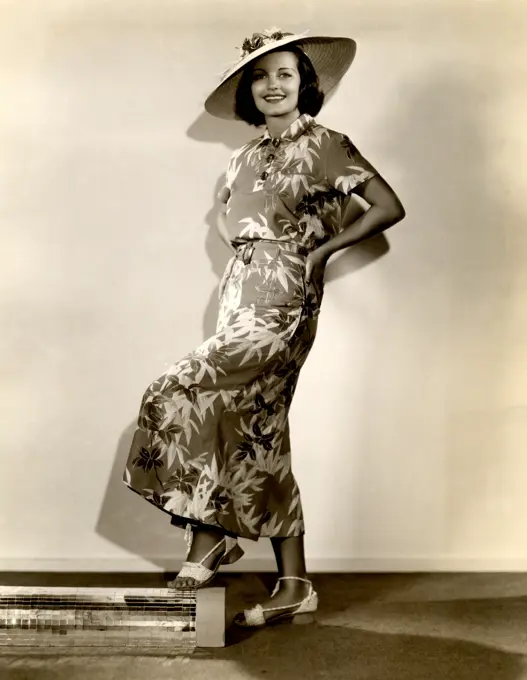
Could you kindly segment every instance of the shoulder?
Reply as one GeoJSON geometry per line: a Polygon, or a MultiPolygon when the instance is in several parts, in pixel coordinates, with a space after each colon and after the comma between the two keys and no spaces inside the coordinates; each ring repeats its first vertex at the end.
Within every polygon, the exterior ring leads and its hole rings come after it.
{"type": "Polygon", "coordinates": [[[329,149],[329,147],[342,145],[351,144],[351,141],[345,133],[329,128],[316,122],[310,129],[309,132],[310,137],[314,140],[317,145],[325,149],[329,149]]]}
{"type": "Polygon", "coordinates": [[[239,175],[243,175],[251,169],[255,165],[256,153],[260,146],[262,135],[244,144],[232,151],[227,165],[226,178],[226,184],[229,189],[233,187],[236,179],[239,175]]]}
{"type": "Polygon", "coordinates": [[[325,137],[327,141],[325,148],[326,153],[331,157],[335,156],[338,158],[341,156],[350,159],[359,158],[361,154],[356,146],[347,133],[328,128],[324,128],[326,132],[325,137]]]}
{"type": "Polygon", "coordinates": [[[258,136],[254,138],[243,144],[234,151],[234,154],[238,155],[242,155],[244,153],[249,153],[254,150],[260,146],[264,138],[264,132],[258,136]]]}
{"type": "Polygon", "coordinates": [[[248,160],[252,157],[254,153],[260,146],[263,136],[262,135],[245,143],[232,151],[230,158],[230,164],[232,165],[239,162],[243,162],[244,159],[248,160]]]}

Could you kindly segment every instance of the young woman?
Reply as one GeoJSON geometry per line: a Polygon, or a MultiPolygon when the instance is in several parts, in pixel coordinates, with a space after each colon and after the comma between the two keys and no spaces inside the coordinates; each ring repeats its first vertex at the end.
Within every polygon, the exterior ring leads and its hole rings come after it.
{"type": "Polygon", "coordinates": [[[300,371],[314,342],[323,293],[325,265],[334,253],[382,231],[404,218],[404,208],[392,189],[346,136],[315,122],[326,96],[337,84],[352,63],[357,45],[350,39],[266,31],[244,41],[240,58],[205,102],[206,110],[214,116],[266,127],[264,133],[232,154],[220,200],[225,204],[219,216],[219,232],[234,251],[219,287],[220,307],[216,334],[174,365],[146,389],[141,406],[137,428],[124,476],[125,484],[171,516],[173,525],[185,527],[190,551],[172,587],[196,589],[210,583],[220,565],[237,561],[243,553],[236,538],[271,537],[280,579],[268,600],[236,616],[235,623],[244,626],[262,626],[268,621],[302,615],[317,609],[317,596],[306,576],[303,539],[304,525],[300,493],[291,468],[288,414],[300,371]],[[371,207],[350,224],[342,223],[352,192],[360,195],[371,207]]]}

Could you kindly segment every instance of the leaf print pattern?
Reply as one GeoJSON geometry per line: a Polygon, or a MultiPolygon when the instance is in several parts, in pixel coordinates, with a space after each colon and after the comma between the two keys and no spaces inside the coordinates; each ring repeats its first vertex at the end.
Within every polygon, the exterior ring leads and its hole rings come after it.
{"type": "Polygon", "coordinates": [[[323,292],[305,281],[305,256],[320,243],[338,233],[346,195],[377,173],[347,137],[317,124],[312,117],[303,114],[276,140],[267,133],[232,153],[225,176],[228,193],[226,223],[231,239],[238,242],[236,253],[229,261],[219,287],[219,309],[216,333],[170,367],[147,387],[141,400],[136,429],[123,476],[124,485],[170,516],[173,525],[184,527],[188,522],[220,528],[228,534],[256,540],[261,536],[298,536],[305,532],[300,492],[292,471],[288,415],[301,369],[314,342],[323,292]]]}
{"type": "Polygon", "coordinates": [[[191,495],[199,477],[199,470],[191,465],[187,467],[183,466],[174,470],[171,476],[166,481],[164,484],[164,490],[169,491],[176,489],[187,495],[191,495]]]}
{"type": "Polygon", "coordinates": [[[376,172],[369,162],[364,159],[356,147],[346,135],[338,134],[333,139],[328,152],[328,157],[332,161],[328,163],[327,170],[327,177],[330,185],[346,195],[350,194],[358,185],[371,178],[376,172]]]}
{"type": "Polygon", "coordinates": [[[358,158],[360,155],[357,148],[351,141],[347,135],[341,135],[340,145],[345,149],[347,157],[351,160],[358,158]]]}
{"type": "Polygon", "coordinates": [[[263,214],[259,213],[257,214],[256,219],[252,217],[248,217],[240,220],[240,225],[244,225],[237,236],[249,239],[257,239],[255,238],[266,239],[273,238],[273,233],[268,227],[266,218],[263,214]]]}
{"type": "Polygon", "coordinates": [[[318,124],[311,116],[303,114],[276,140],[272,140],[268,133],[236,150],[230,159],[226,185],[232,192],[228,204],[226,224],[231,239],[239,238],[246,239],[260,238],[295,241],[310,250],[338,233],[342,227],[340,219],[346,198],[356,187],[374,176],[377,170],[362,156],[349,137],[318,124]],[[310,210],[306,214],[304,206],[309,197],[317,197],[310,201],[310,210]]]}
{"type": "Polygon", "coordinates": [[[319,304],[311,287],[305,284],[305,252],[293,243],[259,240],[253,244],[251,261],[243,261],[248,246],[242,246],[230,264],[220,301],[220,311],[215,335],[171,367],[150,385],[143,396],[138,422],[123,480],[126,485],[158,508],[170,514],[175,525],[183,526],[188,520],[222,528],[231,534],[256,540],[260,536],[286,536],[303,534],[304,526],[299,491],[292,471],[288,421],[288,413],[300,370],[315,339],[319,304]]]}
{"type": "Polygon", "coordinates": [[[141,447],[138,456],[133,460],[133,465],[143,468],[143,470],[148,471],[163,467],[164,463],[160,458],[161,454],[161,449],[154,447],[150,450],[141,447]]]}

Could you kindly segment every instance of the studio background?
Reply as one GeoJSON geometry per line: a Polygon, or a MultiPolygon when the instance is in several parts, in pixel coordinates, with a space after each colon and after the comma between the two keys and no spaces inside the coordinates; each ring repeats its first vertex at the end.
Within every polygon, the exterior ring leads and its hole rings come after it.
{"type": "MultiPolygon", "coordinates": [[[[347,134],[397,191],[408,213],[402,224],[330,261],[317,341],[301,375],[291,414],[293,464],[304,504],[308,571],[527,569],[527,493],[527,249],[526,214],[527,6],[507,0],[406,1],[150,0],[46,0],[2,0],[0,6],[0,216],[1,287],[0,570],[135,571],[177,570],[186,550],[182,535],[164,514],[124,487],[120,480],[143,391],[152,380],[214,331],[218,281],[230,253],[215,233],[216,195],[231,151],[256,133],[244,124],[217,121],[202,112],[202,104],[246,36],[268,27],[350,36],[358,40],[357,60],[317,120],[347,134]]],[[[242,542],[248,556],[235,570],[274,569],[270,541],[242,542]]]]}

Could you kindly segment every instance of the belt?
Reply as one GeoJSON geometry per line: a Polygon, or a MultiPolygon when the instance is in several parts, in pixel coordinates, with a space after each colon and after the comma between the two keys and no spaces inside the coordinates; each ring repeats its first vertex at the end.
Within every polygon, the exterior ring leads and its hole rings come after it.
{"type": "Polygon", "coordinates": [[[257,243],[266,243],[274,245],[278,247],[283,246],[287,246],[287,250],[292,247],[298,254],[306,256],[310,251],[305,247],[293,241],[289,241],[273,239],[256,239],[251,241],[234,240],[230,243],[236,248],[235,257],[241,260],[247,265],[251,262],[257,243]]]}

